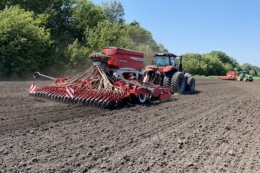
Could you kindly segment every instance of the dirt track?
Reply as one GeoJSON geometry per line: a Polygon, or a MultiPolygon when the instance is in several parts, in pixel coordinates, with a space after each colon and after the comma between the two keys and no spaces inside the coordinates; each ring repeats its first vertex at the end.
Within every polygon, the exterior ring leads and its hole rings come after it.
{"type": "MultiPolygon", "coordinates": [[[[26,92],[31,82],[0,82],[0,172],[116,172],[120,173],[127,172],[154,172],[158,173],[171,172],[246,172],[251,173],[260,171],[260,82],[254,81],[253,83],[232,81],[223,81],[216,79],[196,79],[196,94],[174,95],[170,101],[158,104],[144,105],[139,105],[111,111],[76,107],[28,96],[26,92]]],[[[44,82],[35,82],[39,84],[44,82]]]]}

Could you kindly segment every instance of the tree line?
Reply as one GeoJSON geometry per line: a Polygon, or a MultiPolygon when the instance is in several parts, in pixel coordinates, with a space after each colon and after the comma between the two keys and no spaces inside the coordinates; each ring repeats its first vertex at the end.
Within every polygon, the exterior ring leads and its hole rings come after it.
{"type": "Polygon", "coordinates": [[[15,0],[1,0],[0,5],[0,77],[22,77],[30,75],[35,71],[39,71],[51,75],[56,75],[70,73],[76,73],[89,67],[92,63],[87,57],[90,53],[99,52],[104,47],[112,46],[139,51],[145,53],[145,59],[147,63],[154,51],[160,52],[167,51],[164,46],[153,39],[151,32],[142,27],[139,22],[133,21],[127,24],[124,19],[124,9],[122,4],[117,1],[103,2],[99,5],[95,5],[91,0],[46,0],[42,1],[28,0],[19,1],[15,0]]]}
{"type": "Polygon", "coordinates": [[[248,63],[241,65],[233,58],[220,51],[212,51],[212,52],[205,54],[196,54],[190,53],[184,54],[183,59],[183,65],[187,72],[191,73],[192,74],[210,76],[216,76],[225,75],[229,71],[238,71],[236,72],[243,71],[247,71],[253,76],[260,76],[260,68],[256,66],[252,65],[248,63]]]}
{"type": "MultiPolygon", "coordinates": [[[[32,72],[37,71],[54,76],[71,73],[77,73],[88,68],[92,62],[86,58],[90,53],[99,52],[104,47],[112,46],[139,51],[144,53],[145,57],[145,64],[149,64],[151,60],[151,56],[153,52],[164,52],[168,51],[163,44],[156,42],[153,38],[152,33],[141,26],[139,22],[135,20],[129,23],[125,22],[124,15],[125,15],[123,5],[117,1],[103,2],[99,5],[95,5],[91,0],[46,0],[42,1],[28,0],[19,1],[15,0],[1,0],[0,5],[0,77],[24,77],[31,76],[32,72]]],[[[240,70],[245,68],[255,75],[259,75],[259,68],[249,64],[245,64],[241,66],[233,59],[221,52],[214,52],[205,55],[191,54],[185,54],[185,58],[184,65],[189,72],[193,74],[204,75],[211,75],[224,74],[227,70],[234,69],[240,70]]]]}

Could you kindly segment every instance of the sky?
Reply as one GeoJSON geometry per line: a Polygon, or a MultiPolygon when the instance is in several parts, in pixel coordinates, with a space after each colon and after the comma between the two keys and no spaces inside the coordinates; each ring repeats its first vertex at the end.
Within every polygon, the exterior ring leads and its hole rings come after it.
{"type": "MultiPolygon", "coordinates": [[[[140,23],[140,26],[151,32],[155,41],[164,45],[165,48],[170,52],[179,55],[189,53],[195,53],[202,54],[209,53],[212,51],[220,51],[233,58],[240,64],[248,63],[260,67],[260,0],[119,0],[124,8],[126,23],[130,23],[135,20],[140,23]]],[[[97,5],[102,4],[102,1],[108,2],[111,0],[93,0],[91,1],[97,5]]]]}

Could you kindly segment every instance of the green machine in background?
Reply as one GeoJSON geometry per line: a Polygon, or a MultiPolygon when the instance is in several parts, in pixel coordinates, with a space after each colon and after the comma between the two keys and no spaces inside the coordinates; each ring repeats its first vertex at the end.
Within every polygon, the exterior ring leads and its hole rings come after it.
{"type": "Polygon", "coordinates": [[[253,78],[252,75],[250,75],[248,71],[243,71],[239,72],[239,73],[237,77],[237,80],[240,81],[244,80],[242,81],[248,81],[253,82],[253,78]]]}

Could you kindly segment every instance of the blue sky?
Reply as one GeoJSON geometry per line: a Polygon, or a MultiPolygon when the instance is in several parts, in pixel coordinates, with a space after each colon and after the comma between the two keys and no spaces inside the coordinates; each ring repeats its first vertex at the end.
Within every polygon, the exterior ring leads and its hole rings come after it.
{"type": "MultiPolygon", "coordinates": [[[[162,43],[168,50],[168,51],[179,55],[187,53],[197,53],[201,54],[208,53],[215,50],[224,52],[229,56],[236,59],[240,64],[247,63],[260,67],[260,0],[174,0],[119,0],[123,5],[125,13],[124,17],[127,23],[129,23],[135,20],[139,22],[141,26],[152,33],[153,37],[157,43],[162,43]]],[[[101,4],[102,1],[111,1],[109,0],[91,0],[96,4],[101,4]]]]}

